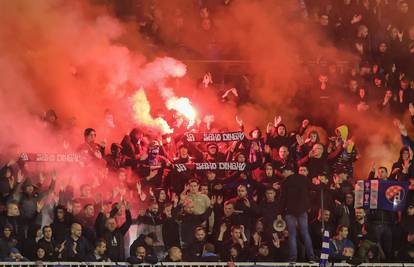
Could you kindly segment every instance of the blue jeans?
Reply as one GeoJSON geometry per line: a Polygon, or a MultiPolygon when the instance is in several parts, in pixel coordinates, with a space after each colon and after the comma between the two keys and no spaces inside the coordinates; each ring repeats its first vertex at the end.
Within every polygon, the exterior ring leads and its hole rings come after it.
{"type": "Polygon", "coordinates": [[[289,250],[289,261],[297,261],[297,225],[298,223],[301,234],[303,240],[305,244],[306,252],[308,259],[313,259],[315,258],[310,235],[308,229],[308,216],[306,211],[298,216],[295,216],[290,214],[285,216],[285,218],[289,234],[288,236],[289,250]]]}

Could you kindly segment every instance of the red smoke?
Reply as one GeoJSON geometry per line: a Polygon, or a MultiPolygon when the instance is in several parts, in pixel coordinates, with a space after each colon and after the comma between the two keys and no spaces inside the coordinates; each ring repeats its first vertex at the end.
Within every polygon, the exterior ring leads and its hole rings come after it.
{"type": "MultiPolygon", "coordinates": [[[[89,5],[84,1],[62,1],[46,0],[38,1],[17,0],[3,2],[0,11],[0,71],[1,87],[0,112],[3,125],[0,131],[0,150],[10,153],[65,150],[63,144],[69,142],[68,150],[75,148],[82,140],[82,128],[91,127],[98,129],[98,139],[119,142],[124,134],[138,124],[169,131],[164,118],[156,113],[171,108],[186,113],[191,120],[193,116],[192,108],[197,110],[197,119],[201,119],[204,115],[213,113],[218,125],[222,127],[235,128],[234,118],[237,113],[248,127],[263,126],[277,114],[281,114],[292,130],[309,111],[295,109],[289,104],[299,89],[298,81],[304,78],[306,73],[299,59],[328,58],[332,60],[352,58],[334,49],[326,49],[317,44],[317,31],[297,22],[288,11],[294,1],[233,1],[230,7],[219,7],[210,17],[212,28],[201,30],[200,24],[209,24],[195,15],[182,16],[186,29],[177,32],[168,17],[173,1],[157,1],[158,8],[165,15],[157,17],[163,42],[169,44],[179,37],[186,46],[197,52],[208,53],[207,41],[217,41],[221,55],[231,54],[251,62],[241,73],[251,73],[249,89],[246,93],[250,100],[243,105],[223,104],[217,96],[220,85],[219,78],[213,77],[217,88],[199,89],[196,80],[211,69],[187,64],[194,72],[185,76],[187,69],[185,64],[173,58],[161,56],[168,52],[149,53],[144,39],[136,31],[137,25],[131,23],[126,25],[113,17],[106,8],[96,5],[89,5]],[[55,136],[41,121],[38,116],[50,107],[56,110],[63,134],[54,143],[55,136]],[[108,122],[106,115],[113,115],[113,123],[108,122]],[[177,105],[177,101],[184,101],[184,109],[182,104],[177,105]],[[193,108],[188,106],[187,97],[193,108]]],[[[381,150],[383,155],[396,155],[400,145],[393,129],[383,127],[384,122],[364,118],[347,111],[343,114],[341,123],[352,124],[351,130],[357,145],[367,143],[370,149],[362,151],[360,176],[368,169],[367,162],[378,159],[378,155],[370,151],[381,150]]],[[[185,0],[182,6],[173,6],[181,9],[181,14],[192,14],[190,5],[185,0]]]]}

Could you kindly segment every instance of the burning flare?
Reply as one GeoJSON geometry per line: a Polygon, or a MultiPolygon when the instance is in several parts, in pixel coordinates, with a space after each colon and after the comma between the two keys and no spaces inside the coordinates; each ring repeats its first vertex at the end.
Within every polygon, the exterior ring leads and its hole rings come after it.
{"type": "Polygon", "coordinates": [[[185,116],[190,122],[194,122],[196,117],[196,112],[188,98],[184,97],[176,98],[178,97],[172,97],[166,101],[166,105],[169,110],[173,109],[185,116]]]}
{"type": "Polygon", "coordinates": [[[154,119],[150,113],[150,104],[147,98],[144,90],[141,88],[132,96],[132,100],[134,115],[134,119],[138,122],[150,127],[159,128],[163,134],[172,133],[173,131],[168,124],[163,118],[158,117],[154,119]]]}

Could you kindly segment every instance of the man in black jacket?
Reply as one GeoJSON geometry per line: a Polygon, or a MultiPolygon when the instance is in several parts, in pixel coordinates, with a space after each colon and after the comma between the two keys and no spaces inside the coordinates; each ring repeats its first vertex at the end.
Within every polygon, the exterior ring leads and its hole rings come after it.
{"type": "Polygon", "coordinates": [[[95,244],[95,249],[87,256],[85,260],[89,262],[110,262],[110,260],[106,254],[107,244],[105,240],[101,239],[99,240],[97,240],[95,244]]]}
{"type": "Polygon", "coordinates": [[[296,174],[291,169],[284,169],[283,176],[287,178],[282,185],[281,202],[281,209],[279,214],[284,214],[289,234],[289,261],[297,261],[297,255],[296,224],[299,224],[300,232],[305,244],[307,256],[312,262],[315,258],[311,238],[308,229],[308,216],[307,211],[310,207],[309,192],[309,179],[304,176],[296,174]],[[299,199],[300,197],[300,201],[296,201],[299,199]]]}
{"type": "Polygon", "coordinates": [[[184,205],[179,204],[173,211],[173,217],[181,220],[181,240],[183,243],[183,248],[186,248],[193,240],[194,232],[197,226],[198,226],[208,219],[212,212],[212,207],[215,203],[211,201],[210,206],[203,214],[199,215],[194,214],[194,204],[191,200],[187,200],[184,205]]]}
{"type": "Polygon", "coordinates": [[[52,261],[56,259],[56,252],[57,244],[55,240],[54,240],[52,227],[49,225],[47,225],[42,228],[43,238],[42,238],[38,241],[38,245],[43,248],[44,248],[45,252],[45,258],[50,261],[52,261]]]}
{"type": "MultiPolygon", "coordinates": [[[[107,244],[107,254],[110,259],[115,262],[121,261],[125,261],[124,248],[124,237],[130,227],[132,222],[131,213],[127,202],[123,202],[125,209],[126,221],[119,227],[117,227],[115,219],[116,218],[110,217],[106,219],[102,209],[96,220],[95,226],[96,226],[97,237],[105,240],[107,244]]],[[[117,207],[118,209],[121,207],[117,207]]]]}
{"type": "Polygon", "coordinates": [[[87,240],[82,236],[82,226],[78,223],[73,223],[71,227],[71,234],[62,244],[63,248],[63,252],[62,257],[65,261],[84,261],[89,251],[89,244],[87,240]]]}

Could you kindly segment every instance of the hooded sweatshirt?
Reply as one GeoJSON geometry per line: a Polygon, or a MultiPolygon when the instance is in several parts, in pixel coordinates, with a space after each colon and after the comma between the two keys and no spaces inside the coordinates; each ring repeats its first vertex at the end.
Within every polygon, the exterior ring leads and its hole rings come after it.
{"type": "Polygon", "coordinates": [[[357,153],[354,142],[348,139],[349,132],[348,131],[348,127],[345,125],[340,125],[335,131],[340,134],[341,140],[340,145],[335,147],[333,152],[330,153],[329,158],[333,162],[332,166],[334,172],[338,172],[339,170],[347,172],[349,178],[352,178],[353,174],[353,163],[356,161],[357,153]]]}

